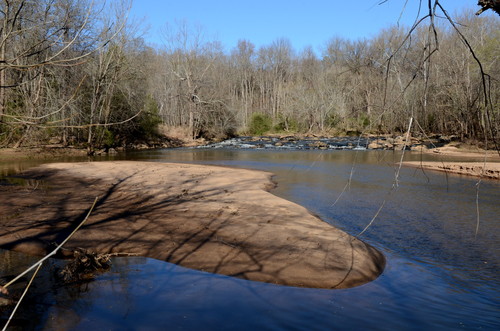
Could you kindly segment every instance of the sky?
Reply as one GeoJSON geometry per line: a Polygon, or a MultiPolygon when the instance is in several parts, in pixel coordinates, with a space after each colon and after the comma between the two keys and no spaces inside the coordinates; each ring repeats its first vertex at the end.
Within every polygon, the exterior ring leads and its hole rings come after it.
{"type": "MultiPolygon", "coordinates": [[[[173,27],[181,21],[193,27],[200,26],[207,41],[220,41],[226,52],[237,46],[238,40],[244,39],[250,41],[258,48],[270,45],[279,38],[289,39],[295,50],[299,51],[310,45],[317,53],[332,37],[341,37],[354,40],[374,37],[384,28],[394,24],[411,25],[417,16],[419,0],[391,0],[379,5],[382,0],[308,0],[304,1],[292,0],[170,0],[134,0],[130,15],[134,21],[141,21],[149,28],[144,37],[147,42],[161,46],[165,42],[160,31],[167,23],[173,27]],[[403,11],[405,2],[409,3],[403,11]]],[[[452,15],[467,7],[478,11],[477,0],[440,0],[441,5],[452,15]]],[[[425,7],[428,1],[422,1],[425,7]]]]}

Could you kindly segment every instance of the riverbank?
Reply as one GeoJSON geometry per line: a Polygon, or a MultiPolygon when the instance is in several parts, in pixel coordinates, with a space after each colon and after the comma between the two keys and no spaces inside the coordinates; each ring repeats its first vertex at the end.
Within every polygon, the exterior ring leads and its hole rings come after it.
{"type": "Polygon", "coordinates": [[[121,152],[143,150],[167,148],[194,147],[204,145],[208,143],[205,139],[193,139],[186,129],[176,128],[160,127],[161,133],[157,138],[146,141],[138,141],[120,146],[103,148],[87,149],[83,144],[71,145],[63,144],[59,139],[55,139],[51,142],[37,144],[32,146],[24,146],[16,148],[8,147],[0,148],[0,161],[37,160],[65,157],[75,157],[115,155],[121,152]]]}
{"type": "MultiPolygon", "coordinates": [[[[203,140],[190,140],[179,135],[168,139],[171,145],[160,146],[156,148],[181,147],[206,148],[264,149],[297,150],[400,150],[405,146],[403,138],[394,139],[386,137],[378,137],[362,140],[356,137],[337,137],[299,136],[284,136],[242,137],[231,139],[217,143],[209,143],[203,140]]],[[[484,150],[471,145],[455,142],[449,143],[443,146],[429,149],[419,140],[412,137],[412,144],[405,148],[413,152],[441,156],[448,160],[444,163],[440,161],[430,162],[404,162],[403,165],[432,170],[442,171],[454,174],[474,176],[495,179],[500,179],[500,172],[496,163],[500,163],[499,153],[495,150],[484,150]],[[485,165],[477,160],[486,161],[485,165]],[[450,162],[450,158],[458,160],[450,162]]],[[[0,149],[0,161],[37,160],[66,157],[70,158],[87,156],[87,149],[64,147],[60,145],[47,145],[45,146],[29,148],[25,147],[16,149],[10,148],[0,149]]],[[[126,151],[124,149],[98,150],[93,156],[104,155],[111,155],[126,151]]],[[[135,145],[130,150],[154,149],[154,146],[144,145],[135,145]]]]}
{"type": "Polygon", "coordinates": [[[411,162],[403,162],[403,165],[420,168],[427,170],[446,172],[451,174],[472,176],[476,177],[500,180],[500,163],[488,162],[438,162],[440,161],[426,162],[413,161],[411,162]]]}
{"type": "Polygon", "coordinates": [[[437,155],[457,157],[460,158],[483,158],[489,161],[500,162],[500,155],[498,151],[494,150],[487,150],[481,149],[471,145],[466,145],[462,144],[452,143],[453,144],[448,144],[442,147],[424,150],[425,153],[437,155]]]}
{"type": "Polygon", "coordinates": [[[451,174],[470,176],[500,180],[500,157],[497,151],[491,150],[486,151],[470,146],[463,146],[460,148],[455,145],[448,145],[443,147],[423,151],[423,153],[442,156],[447,158],[447,161],[421,161],[403,162],[403,165],[420,168],[426,170],[439,171],[451,174]],[[467,160],[482,160],[482,162],[472,161],[467,160]],[[449,161],[454,158],[460,161],[449,161]]]}
{"type": "Polygon", "coordinates": [[[88,152],[84,149],[73,148],[63,147],[46,146],[44,147],[34,147],[30,148],[26,147],[18,148],[0,148],[0,161],[8,161],[27,160],[31,159],[35,160],[40,159],[45,159],[55,157],[66,156],[70,157],[75,156],[86,156],[88,152]]]}
{"type": "Polygon", "coordinates": [[[132,253],[150,257],[195,269],[253,280],[293,286],[323,288],[345,288],[360,285],[377,278],[384,268],[385,260],[382,254],[372,247],[324,222],[299,205],[272,195],[268,190],[272,187],[271,174],[266,172],[197,165],[121,161],[47,164],[24,173],[21,177],[32,180],[29,187],[13,186],[0,186],[0,247],[35,254],[45,254],[54,242],[60,242],[84,216],[95,197],[99,197],[98,203],[87,223],[65,246],[70,249],[81,247],[104,253],[132,253]]]}

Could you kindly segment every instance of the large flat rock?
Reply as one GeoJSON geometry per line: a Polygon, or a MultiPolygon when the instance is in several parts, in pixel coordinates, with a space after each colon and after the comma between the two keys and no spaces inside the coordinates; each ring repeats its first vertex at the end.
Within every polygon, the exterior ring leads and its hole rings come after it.
{"type": "Polygon", "coordinates": [[[258,171],[209,166],[147,162],[120,161],[116,162],[68,163],[48,164],[26,171],[21,177],[40,180],[25,186],[0,186],[0,247],[29,253],[44,254],[54,242],[61,242],[85,216],[96,196],[100,199],[87,222],[64,247],[69,249],[79,247],[101,252],[134,253],[177,264],[185,267],[258,281],[294,286],[324,288],[345,288],[364,284],[379,276],[385,265],[385,257],[374,248],[319,219],[301,206],[267,192],[273,186],[270,173],[258,171]]]}

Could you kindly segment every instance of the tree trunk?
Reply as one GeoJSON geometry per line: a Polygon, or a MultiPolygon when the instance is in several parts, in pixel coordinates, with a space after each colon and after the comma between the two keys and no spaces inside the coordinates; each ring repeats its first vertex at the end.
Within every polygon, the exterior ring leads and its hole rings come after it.
{"type": "MultiPolygon", "coordinates": [[[[5,102],[6,74],[5,67],[0,67],[0,124],[3,123],[3,119],[5,102]]],[[[5,45],[7,38],[7,18],[9,14],[9,6],[5,10],[4,19],[0,43],[0,63],[5,63],[6,53],[6,45],[5,45]]]]}

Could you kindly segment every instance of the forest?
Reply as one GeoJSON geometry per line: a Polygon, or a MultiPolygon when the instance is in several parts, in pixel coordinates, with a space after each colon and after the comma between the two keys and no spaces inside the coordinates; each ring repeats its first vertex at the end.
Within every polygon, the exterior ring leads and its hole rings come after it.
{"type": "Polygon", "coordinates": [[[143,26],[128,19],[130,1],[54,0],[2,0],[0,4],[0,147],[34,146],[51,143],[95,149],[157,139],[175,128],[183,128],[194,138],[218,140],[237,135],[260,135],[265,133],[334,135],[399,134],[407,130],[409,119],[415,121],[412,134],[417,136],[437,134],[452,136],[457,140],[474,142],[497,141],[500,127],[500,21],[496,15],[474,15],[474,11],[466,10],[451,18],[447,12],[433,12],[411,26],[393,25],[379,32],[371,39],[353,40],[333,35],[317,53],[311,46],[297,51],[287,38],[278,39],[266,46],[258,48],[249,40],[241,40],[235,45],[222,45],[218,40],[207,38],[203,30],[182,21],[164,26],[162,45],[148,45],[142,36],[143,26]]]}

